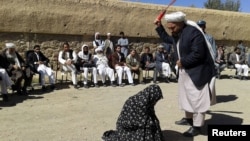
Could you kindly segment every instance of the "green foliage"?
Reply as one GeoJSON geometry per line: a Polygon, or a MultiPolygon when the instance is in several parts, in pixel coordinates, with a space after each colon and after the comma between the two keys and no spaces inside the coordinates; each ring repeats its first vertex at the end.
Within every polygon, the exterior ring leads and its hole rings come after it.
{"type": "Polygon", "coordinates": [[[223,1],[219,0],[206,0],[208,1],[204,3],[204,7],[208,9],[215,9],[219,10],[232,11],[240,11],[240,0],[227,0],[223,1]]]}

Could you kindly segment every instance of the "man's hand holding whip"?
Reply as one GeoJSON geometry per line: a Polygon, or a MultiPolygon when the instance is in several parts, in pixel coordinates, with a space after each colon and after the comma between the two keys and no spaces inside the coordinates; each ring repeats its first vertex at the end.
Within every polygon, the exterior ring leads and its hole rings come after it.
{"type": "Polygon", "coordinates": [[[155,23],[158,27],[161,23],[161,20],[162,18],[165,14],[168,8],[176,2],[176,0],[172,0],[168,5],[157,17],[154,22],[154,25],[155,23]]]}

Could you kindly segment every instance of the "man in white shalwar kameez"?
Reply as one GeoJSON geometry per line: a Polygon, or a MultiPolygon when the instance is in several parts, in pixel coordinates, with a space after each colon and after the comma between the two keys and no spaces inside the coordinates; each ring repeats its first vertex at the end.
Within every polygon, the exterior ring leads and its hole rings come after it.
{"type": "Polygon", "coordinates": [[[77,61],[77,55],[75,51],[69,48],[71,47],[69,45],[66,41],[63,45],[63,50],[59,52],[58,59],[58,60],[62,65],[62,69],[65,71],[69,71],[71,72],[72,80],[74,87],[75,88],[77,89],[78,88],[77,83],[77,70],[75,66],[75,64],[77,61]]]}
{"type": "Polygon", "coordinates": [[[114,71],[114,70],[110,68],[108,64],[108,60],[106,56],[103,53],[103,46],[99,46],[96,50],[95,48],[96,55],[94,55],[93,59],[95,64],[97,68],[98,73],[101,78],[103,85],[104,87],[108,86],[106,84],[106,74],[109,78],[111,83],[111,86],[115,87],[114,80],[115,82],[114,71]]]}
{"type": "Polygon", "coordinates": [[[84,79],[83,82],[85,88],[89,88],[88,83],[87,85],[88,79],[88,72],[91,72],[93,76],[93,80],[96,88],[98,88],[99,87],[97,83],[97,70],[95,65],[93,61],[93,57],[90,51],[89,52],[89,48],[87,44],[85,44],[82,46],[82,50],[79,52],[78,53],[78,57],[80,64],[80,70],[83,70],[83,73],[82,74],[84,79]]]}
{"type": "Polygon", "coordinates": [[[9,99],[7,94],[8,94],[7,88],[10,88],[13,84],[13,83],[10,78],[8,74],[5,69],[0,66],[0,75],[1,79],[0,81],[1,91],[2,97],[4,102],[8,102],[9,99]]]}
{"type": "Polygon", "coordinates": [[[184,136],[191,137],[199,135],[201,132],[201,128],[204,124],[205,116],[206,111],[208,110],[211,104],[211,100],[215,93],[209,93],[211,92],[215,92],[213,79],[216,73],[215,72],[213,53],[211,45],[207,40],[204,35],[202,31],[195,22],[184,19],[186,15],[182,12],[175,12],[170,14],[166,14],[164,18],[167,22],[166,26],[169,30],[173,36],[168,35],[160,21],[155,22],[157,26],[156,30],[158,34],[164,42],[173,44],[175,48],[176,65],[178,66],[178,70],[179,78],[178,76],[179,92],[179,105],[180,109],[185,111],[186,117],[180,121],[175,124],[178,124],[184,120],[188,122],[191,126],[188,130],[183,133],[184,136]]]}

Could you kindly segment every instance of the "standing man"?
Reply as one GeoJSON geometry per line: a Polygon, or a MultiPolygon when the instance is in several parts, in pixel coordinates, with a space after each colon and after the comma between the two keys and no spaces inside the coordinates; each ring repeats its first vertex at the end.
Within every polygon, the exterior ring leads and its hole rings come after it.
{"type": "Polygon", "coordinates": [[[101,40],[100,33],[98,32],[96,32],[94,37],[93,46],[95,50],[98,46],[103,45],[103,41],[101,40]]]}
{"type": "Polygon", "coordinates": [[[75,51],[69,48],[71,47],[69,46],[68,42],[64,42],[63,45],[63,50],[59,52],[59,54],[58,59],[61,64],[62,64],[62,69],[65,71],[69,71],[71,72],[72,80],[74,87],[75,88],[77,89],[78,88],[77,83],[77,70],[75,64],[77,61],[77,55],[75,51]]]}
{"type": "Polygon", "coordinates": [[[129,42],[127,38],[125,36],[124,32],[121,31],[120,34],[121,37],[118,39],[118,43],[121,47],[121,52],[124,54],[125,58],[127,57],[129,48],[129,42]]]}
{"type": "Polygon", "coordinates": [[[185,120],[189,122],[191,126],[188,130],[183,133],[184,136],[191,137],[201,134],[201,128],[204,124],[205,116],[206,111],[209,109],[211,102],[210,92],[210,88],[209,84],[211,80],[215,75],[215,70],[213,58],[211,54],[211,46],[202,32],[195,22],[191,21],[185,19],[186,15],[182,12],[175,12],[170,14],[166,14],[164,18],[167,21],[166,26],[169,30],[172,36],[168,35],[160,21],[155,21],[157,26],[156,30],[158,34],[163,41],[174,45],[176,54],[176,63],[178,67],[179,75],[178,79],[179,89],[178,87],[179,95],[179,105],[180,109],[185,111],[185,120]]]}
{"type": "Polygon", "coordinates": [[[198,20],[200,21],[197,21],[197,23],[204,33],[204,34],[206,38],[210,43],[212,47],[212,49],[214,53],[214,59],[217,55],[217,49],[215,41],[213,37],[214,36],[212,36],[206,32],[206,21],[202,20],[198,20]]]}
{"type": "Polygon", "coordinates": [[[111,39],[111,33],[107,33],[107,37],[105,41],[104,42],[104,46],[103,51],[105,52],[103,52],[106,57],[109,58],[110,58],[113,52],[114,52],[114,48],[113,43],[111,39]]]}
{"type": "Polygon", "coordinates": [[[243,46],[243,41],[241,40],[239,41],[238,42],[237,48],[238,47],[240,49],[241,53],[245,55],[246,51],[244,44],[243,46]]]}

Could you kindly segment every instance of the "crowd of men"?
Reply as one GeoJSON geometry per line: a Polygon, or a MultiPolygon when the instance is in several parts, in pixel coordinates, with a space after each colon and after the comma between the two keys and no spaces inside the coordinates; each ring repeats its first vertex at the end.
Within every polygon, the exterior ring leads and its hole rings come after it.
{"type": "MultiPolygon", "coordinates": [[[[89,45],[83,44],[80,51],[77,52],[71,48],[69,42],[64,42],[62,48],[58,55],[58,59],[63,71],[71,72],[71,78],[74,88],[78,89],[82,84],[84,88],[88,88],[92,85],[88,84],[92,82],[97,89],[99,86],[105,87],[110,86],[114,87],[118,86],[122,87],[128,84],[125,82],[124,75],[125,75],[129,85],[134,86],[137,84],[134,79],[133,75],[138,74],[138,84],[145,84],[146,82],[143,74],[143,70],[150,70],[154,71],[153,83],[157,83],[157,75],[160,74],[160,77],[164,79],[165,82],[168,82],[172,71],[170,66],[169,53],[165,50],[163,45],[159,45],[155,54],[151,53],[149,47],[145,47],[144,53],[138,54],[135,49],[129,49],[129,43],[123,32],[120,33],[121,37],[115,44],[110,38],[110,33],[107,33],[107,37],[105,40],[101,40],[98,31],[93,42],[94,52],[90,51],[89,45]],[[81,74],[84,80],[80,84],[77,75],[81,74]],[[100,78],[101,83],[98,83],[100,78]]],[[[47,88],[45,81],[45,77],[47,76],[49,80],[49,89],[52,90],[56,89],[56,78],[54,70],[49,66],[50,60],[42,53],[40,45],[34,45],[33,49],[25,52],[25,56],[23,58],[16,49],[16,45],[13,43],[6,43],[5,46],[0,55],[1,62],[0,65],[1,89],[1,93],[4,101],[8,101],[8,89],[10,89],[18,95],[28,95],[27,87],[31,86],[33,77],[35,74],[39,74],[39,83],[42,87],[42,92],[46,92],[47,88]]]]}
{"type": "MultiPolygon", "coordinates": [[[[63,43],[62,50],[59,52],[58,59],[63,70],[71,73],[71,78],[74,88],[78,89],[82,84],[84,88],[89,88],[90,86],[89,82],[94,83],[94,87],[98,88],[100,84],[98,77],[101,81],[101,86],[106,87],[109,85],[113,87],[119,86],[121,87],[125,86],[124,77],[125,74],[129,85],[136,86],[133,75],[137,73],[138,79],[138,84],[145,84],[145,78],[143,74],[143,70],[148,71],[153,70],[153,82],[157,83],[158,74],[163,81],[169,83],[172,75],[177,76],[178,68],[173,59],[173,53],[170,45],[162,44],[159,45],[154,53],[150,52],[150,47],[144,47],[144,50],[140,54],[134,49],[129,49],[129,41],[124,32],[120,32],[120,38],[115,42],[112,41],[110,33],[107,33],[106,39],[102,40],[99,32],[96,31],[93,42],[94,52],[90,51],[88,44],[82,44],[81,51],[77,52],[73,50],[68,42],[63,43]],[[77,74],[82,75],[83,80],[78,86],[77,74]],[[89,74],[91,74],[91,82],[89,79],[89,74]],[[108,77],[109,83],[106,82],[108,77]]],[[[27,95],[27,87],[31,85],[34,74],[39,74],[39,82],[42,87],[42,91],[46,92],[45,80],[45,76],[48,76],[50,85],[49,88],[54,91],[55,87],[56,77],[54,71],[50,68],[48,64],[50,60],[40,51],[40,45],[35,45],[32,50],[25,52],[25,59],[19,55],[15,48],[17,46],[13,43],[6,43],[5,48],[0,55],[1,62],[0,64],[1,90],[3,101],[8,101],[7,90],[9,87],[19,95],[27,95]]],[[[237,71],[237,75],[239,79],[247,80],[248,74],[248,65],[245,63],[246,59],[244,56],[245,51],[241,40],[238,45],[240,46],[235,48],[235,52],[228,56],[228,62],[232,64],[237,71]]],[[[225,60],[224,49],[222,45],[216,47],[215,44],[214,39],[205,32],[206,25],[206,21],[198,21],[197,23],[203,30],[209,41],[213,43],[212,45],[215,57],[215,66],[217,69],[217,77],[220,77],[220,72],[225,69],[227,65],[225,60]]],[[[178,79],[174,79],[175,83],[178,79]]]]}

